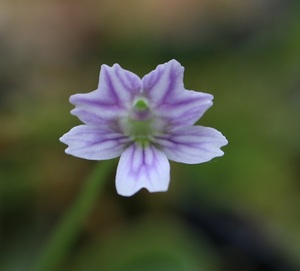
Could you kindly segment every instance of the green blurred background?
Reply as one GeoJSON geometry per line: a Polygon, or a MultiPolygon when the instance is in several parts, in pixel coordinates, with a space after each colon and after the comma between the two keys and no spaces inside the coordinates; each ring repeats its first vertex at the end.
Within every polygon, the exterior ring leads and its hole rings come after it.
{"type": "Polygon", "coordinates": [[[58,141],[59,137],[80,122],[68,112],[73,108],[68,99],[71,94],[93,91],[97,86],[100,64],[117,64],[142,76],[161,64],[175,57],[185,68],[185,88],[214,94],[214,105],[198,123],[216,128],[228,138],[229,145],[223,148],[225,155],[205,164],[191,165],[171,163],[171,184],[168,192],[152,194],[142,191],[130,198],[118,196],[114,187],[115,168],[107,177],[107,182],[63,262],[60,270],[73,271],[81,270],[128,271],[169,271],[300,270],[300,120],[300,1],[284,0],[183,0],[121,1],[97,0],[76,1],[17,0],[0,3],[0,197],[0,271],[30,271],[54,229],[79,194],[90,171],[99,163],[105,168],[107,162],[93,162],[69,156],[64,153],[65,146],[58,141]]]}

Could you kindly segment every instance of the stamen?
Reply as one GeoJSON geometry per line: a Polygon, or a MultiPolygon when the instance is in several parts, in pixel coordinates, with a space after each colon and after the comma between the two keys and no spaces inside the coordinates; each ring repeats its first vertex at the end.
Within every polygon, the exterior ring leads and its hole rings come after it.
{"type": "Polygon", "coordinates": [[[139,97],[134,104],[131,111],[131,119],[135,121],[147,121],[151,119],[152,118],[152,114],[148,104],[147,100],[141,97],[139,97]]]}
{"type": "Polygon", "coordinates": [[[148,109],[148,105],[145,100],[140,99],[138,100],[137,101],[134,106],[134,109],[138,111],[144,111],[148,109]]]}

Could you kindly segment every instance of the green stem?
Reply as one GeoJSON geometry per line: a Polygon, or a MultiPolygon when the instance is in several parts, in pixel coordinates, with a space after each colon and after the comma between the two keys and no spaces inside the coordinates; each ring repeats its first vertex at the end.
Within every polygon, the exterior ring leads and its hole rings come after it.
{"type": "Polygon", "coordinates": [[[58,225],[46,246],[33,270],[36,271],[48,271],[58,270],[74,242],[94,204],[100,192],[100,189],[104,184],[108,174],[111,168],[106,161],[105,166],[101,163],[101,165],[96,167],[87,179],[79,196],[67,212],[58,225]]]}

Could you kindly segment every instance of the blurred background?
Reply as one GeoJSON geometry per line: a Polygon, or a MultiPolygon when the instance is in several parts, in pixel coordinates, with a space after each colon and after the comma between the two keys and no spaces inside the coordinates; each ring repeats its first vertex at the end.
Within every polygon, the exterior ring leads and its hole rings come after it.
{"type": "Polygon", "coordinates": [[[80,121],[69,113],[73,106],[67,101],[71,94],[89,92],[97,88],[100,65],[117,63],[142,77],[159,65],[175,57],[185,68],[185,88],[214,94],[214,104],[198,124],[217,128],[228,138],[229,145],[223,148],[225,155],[205,164],[191,165],[171,163],[171,181],[168,193],[151,194],[143,190],[129,199],[117,195],[114,184],[115,167],[107,177],[107,182],[63,262],[60,270],[72,271],[87,270],[121,271],[154,270],[171,271],[300,270],[300,118],[300,3],[296,0],[155,0],[149,1],[137,0],[119,1],[99,0],[0,1],[0,271],[31,270],[55,227],[78,196],[90,171],[99,163],[105,168],[107,162],[93,162],[69,156],[64,153],[65,146],[57,139],[80,121]]]}

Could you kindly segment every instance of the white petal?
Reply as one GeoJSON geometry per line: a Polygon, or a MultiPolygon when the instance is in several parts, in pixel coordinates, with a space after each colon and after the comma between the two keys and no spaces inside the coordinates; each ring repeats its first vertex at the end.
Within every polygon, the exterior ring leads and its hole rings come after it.
{"type": "Polygon", "coordinates": [[[146,188],[150,192],[155,192],[166,191],[168,188],[170,177],[170,165],[165,154],[152,146],[143,147],[137,144],[131,144],[124,152],[121,156],[117,170],[116,179],[116,186],[118,194],[125,196],[130,196],[134,194],[142,188],[146,188]]]}
{"type": "Polygon", "coordinates": [[[158,136],[155,137],[155,142],[160,145],[163,152],[167,155],[168,159],[178,162],[190,164],[194,164],[201,163],[208,161],[215,157],[222,156],[224,153],[220,148],[228,143],[225,137],[218,131],[212,128],[200,126],[189,126],[191,127],[180,128],[173,131],[168,135],[158,136]]]}
{"type": "Polygon", "coordinates": [[[67,133],[60,138],[60,141],[68,145],[68,147],[65,151],[66,153],[74,156],[91,160],[105,160],[114,158],[120,156],[129,140],[128,138],[121,134],[117,133],[94,126],[86,125],[81,125],[73,128],[67,133]]]}

